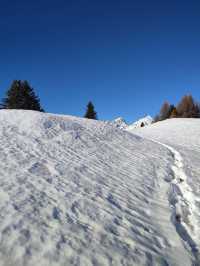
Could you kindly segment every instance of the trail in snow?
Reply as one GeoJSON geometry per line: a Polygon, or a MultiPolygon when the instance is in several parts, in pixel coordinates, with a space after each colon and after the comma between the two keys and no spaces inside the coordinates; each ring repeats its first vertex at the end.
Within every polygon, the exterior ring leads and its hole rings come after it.
{"type": "Polygon", "coordinates": [[[147,139],[150,139],[154,141],[159,142],[167,146],[166,148],[170,148],[174,158],[173,169],[172,170],[173,176],[182,177],[169,182],[175,183],[174,189],[178,188],[179,193],[177,190],[175,200],[177,197],[179,202],[177,205],[177,210],[181,204],[182,208],[181,211],[184,213],[181,219],[181,226],[184,225],[185,231],[179,230],[185,240],[182,242],[185,242],[188,249],[193,250],[193,255],[196,259],[194,265],[200,265],[199,261],[200,241],[200,165],[200,140],[199,136],[200,128],[200,119],[190,119],[178,118],[174,119],[168,119],[164,121],[150,125],[149,127],[135,130],[131,132],[147,139]],[[184,238],[185,234],[187,237],[184,238]],[[186,240],[188,240],[188,244],[186,240]]]}
{"type": "Polygon", "coordinates": [[[193,214],[193,210],[195,207],[194,195],[193,194],[190,187],[187,182],[187,178],[183,168],[183,159],[179,152],[170,146],[160,142],[156,141],[156,142],[165,147],[170,151],[174,159],[174,165],[172,166],[173,176],[174,177],[171,181],[169,193],[169,202],[172,209],[172,218],[171,216],[172,221],[175,226],[178,233],[184,242],[186,242],[186,248],[190,248],[195,258],[196,259],[200,261],[198,246],[195,242],[195,237],[191,237],[197,235],[198,231],[199,231],[198,224],[193,214]]]}

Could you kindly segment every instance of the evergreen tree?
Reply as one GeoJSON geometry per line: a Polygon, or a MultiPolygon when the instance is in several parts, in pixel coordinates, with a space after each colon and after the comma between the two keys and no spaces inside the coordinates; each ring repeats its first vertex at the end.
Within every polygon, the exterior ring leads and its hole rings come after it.
{"type": "Polygon", "coordinates": [[[170,118],[176,118],[178,115],[176,107],[174,107],[171,113],[170,118]]]}
{"type": "Polygon", "coordinates": [[[85,114],[84,117],[90,119],[97,119],[97,113],[95,111],[93,103],[90,101],[87,106],[87,109],[85,114]]]}
{"type": "Polygon", "coordinates": [[[14,80],[10,88],[7,92],[6,98],[3,100],[3,104],[6,109],[17,109],[34,110],[43,112],[44,111],[40,105],[40,101],[38,97],[27,81],[14,80]]]}
{"type": "Polygon", "coordinates": [[[169,117],[167,118],[170,118],[172,114],[172,112],[175,111],[173,110],[177,108],[172,104],[170,106],[169,113],[169,117]]]}

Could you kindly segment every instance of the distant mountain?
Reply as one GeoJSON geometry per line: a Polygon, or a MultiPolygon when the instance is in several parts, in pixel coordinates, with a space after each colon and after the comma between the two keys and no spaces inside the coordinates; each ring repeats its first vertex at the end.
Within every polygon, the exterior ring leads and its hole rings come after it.
{"type": "Polygon", "coordinates": [[[153,119],[150,115],[146,116],[131,124],[129,124],[121,117],[118,118],[113,121],[114,124],[117,128],[130,130],[141,127],[147,126],[151,124],[152,124],[153,120],[153,119]]]}
{"type": "Polygon", "coordinates": [[[126,129],[128,126],[127,122],[121,117],[117,118],[113,121],[113,122],[116,127],[122,129],[126,129]]]}
{"type": "Polygon", "coordinates": [[[131,130],[130,131],[136,128],[144,127],[149,125],[152,124],[153,120],[153,119],[152,117],[148,115],[149,116],[145,116],[145,117],[140,119],[127,127],[127,130],[131,130]]]}

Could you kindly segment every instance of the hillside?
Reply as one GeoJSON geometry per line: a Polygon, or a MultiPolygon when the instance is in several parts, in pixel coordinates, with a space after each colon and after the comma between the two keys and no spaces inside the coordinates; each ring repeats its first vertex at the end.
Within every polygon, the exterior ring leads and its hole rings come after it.
{"type": "MultiPolygon", "coordinates": [[[[191,126],[194,131],[192,137],[196,142],[189,148],[189,133],[187,138],[177,138],[176,144],[180,143],[180,152],[184,159],[184,167],[177,164],[175,154],[167,147],[155,142],[117,128],[112,123],[83,119],[74,117],[40,113],[31,111],[0,110],[0,246],[0,266],[33,266],[95,265],[178,265],[198,265],[198,225],[193,223],[199,221],[196,216],[198,209],[189,209],[198,207],[193,195],[193,190],[188,194],[191,198],[187,198],[189,206],[185,211],[190,210],[194,216],[187,237],[183,240],[182,222],[178,224],[173,220],[176,203],[169,200],[169,190],[171,199],[184,198],[184,195],[177,194],[178,186],[171,188],[176,166],[187,171],[183,184],[188,184],[184,189],[188,189],[189,183],[188,173],[193,174],[191,184],[195,187],[195,182],[199,180],[199,168],[198,161],[199,151],[198,132],[200,128],[196,121],[191,126]],[[190,157],[193,161],[190,169],[189,165],[190,157]],[[194,229],[196,239],[192,234],[194,229]],[[189,236],[193,242],[188,242],[189,236]]],[[[163,136],[163,127],[153,125],[135,133],[170,145],[178,149],[168,138],[163,136]]],[[[178,127],[177,123],[171,123],[170,128],[178,127]]],[[[196,194],[199,188],[196,184],[196,194]]]]}
{"type": "Polygon", "coordinates": [[[150,125],[151,126],[141,129],[139,128],[131,131],[131,132],[161,145],[169,150],[175,160],[175,164],[172,169],[176,177],[171,181],[171,190],[176,190],[176,196],[172,199],[175,201],[174,208],[176,212],[180,213],[181,217],[181,225],[176,223],[177,231],[184,242],[187,249],[192,250],[194,256],[197,260],[195,265],[200,265],[199,261],[200,233],[200,137],[200,119],[193,119],[178,118],[174,119],[170,119],[150,125]]]}

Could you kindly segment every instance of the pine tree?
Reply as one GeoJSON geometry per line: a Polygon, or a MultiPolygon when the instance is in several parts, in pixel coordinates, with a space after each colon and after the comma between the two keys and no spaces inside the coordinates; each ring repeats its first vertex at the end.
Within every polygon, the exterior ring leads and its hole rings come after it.
{"type": "Polygon", "coordinates": [[[17,109],[34,110],[43,112],[44,111],[40,105],[40,101],[38,97],[27,81],[15,80],[12,84],[10,88],[7,92],[6,98],[3,100],[3,104],[6,109],[17,109]]]}
{"type": "Polygon", "coordinates": [[[178,117],[178,115],[176,107],[174,107],[171,113],[170,118],[174,118],[178,117]]]}
{"type": "Polygon", "coordinates": [[[93,103],[90,101],[87,106],[87,109],[85,114],[84,117],[90,119],[95,119],[96,121],[97,117],[97,113],[95,111],[93,103]]]}

